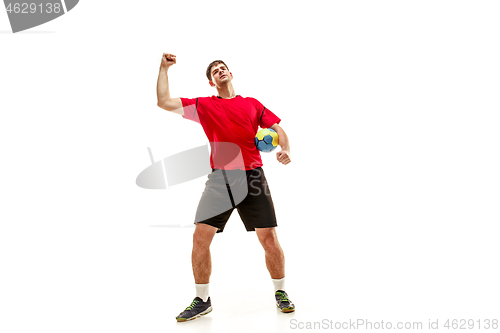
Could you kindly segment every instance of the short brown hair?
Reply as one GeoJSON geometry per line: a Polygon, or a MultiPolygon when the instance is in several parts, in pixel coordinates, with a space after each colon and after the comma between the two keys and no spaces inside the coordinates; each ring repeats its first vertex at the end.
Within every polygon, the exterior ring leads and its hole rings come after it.
{"type": "Polygon", "coordinates": [[[221,63],[225,65],[228,71],[229,71],[228,66],[221,60],[216,60],[209,64],[209,65],[206,72],[206,75],[210,82],[211,80],[212,82],[211,75],[211,69],[212,67],[217,65],[221,63]]]}

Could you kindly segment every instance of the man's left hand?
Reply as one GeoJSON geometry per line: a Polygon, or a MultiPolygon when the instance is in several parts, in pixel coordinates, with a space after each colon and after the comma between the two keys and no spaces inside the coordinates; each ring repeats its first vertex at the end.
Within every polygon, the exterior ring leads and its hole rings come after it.
{"type": "Polygon", "coordinates": [[[289,150],[282,149],[282,150],[276,153],[277,159],[279,162],[285,165],[286,165],[291,162],[290,154],[289,150]]]}

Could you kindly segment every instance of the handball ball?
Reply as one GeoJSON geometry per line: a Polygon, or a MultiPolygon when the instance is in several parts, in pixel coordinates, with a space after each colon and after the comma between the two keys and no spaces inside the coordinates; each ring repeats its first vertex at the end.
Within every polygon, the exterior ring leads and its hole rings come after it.
{"type": "Polygon", "coordinates": [[[277,133],[272,129],[270,128],[265,128],[258,131],[258,132],[255,137],[255,143],[258,149],[263,152],[270,152],[272,151],[278,146],[279,142],[277,133]]]}

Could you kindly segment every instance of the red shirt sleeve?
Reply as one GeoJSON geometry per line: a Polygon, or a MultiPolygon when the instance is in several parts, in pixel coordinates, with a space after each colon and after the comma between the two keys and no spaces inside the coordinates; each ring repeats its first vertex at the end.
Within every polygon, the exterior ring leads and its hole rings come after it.
{"type": "Polygon", "coordinates": [[[255,100],[256,101],[258,110],[262,110],[259,114],[259,126],[262,128],[268,128],[277,123],[279,124],[281,120],[281,119],[268,109],[263,106],[259,101],[255,100]]]}
{"type": "Polygon", "coordinates": [[[184,113],[183,118],[187,119],[200,123],[199,117],[198,104],[198,98],[180,98],[183,106],[183,109],[184,113]]]}

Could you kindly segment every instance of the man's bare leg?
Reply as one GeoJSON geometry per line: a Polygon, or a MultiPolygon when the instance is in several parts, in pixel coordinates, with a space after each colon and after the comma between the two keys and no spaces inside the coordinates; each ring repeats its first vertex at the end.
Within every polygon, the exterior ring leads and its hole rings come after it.
{"type": "Polygon", "coordinates": [[[208,224],[197,223],[193,236],[192,263],[193,272],[195,280],[196,296],[190,306],[189,306],[175,318],[179,322],[191,320],[203,315],[210,313],[212,310],[210,298],[208,293],[209,281],[211,273],[211,259],[209,247],[216,232],[217,228],[207,225],[208,224]]]}
{"type": "Polygon", "coordinates": [[[265,251],[266,266],[271,276],[274,285],[276,304],[282,312],[295,312],[295,306],[289,298],[284,289],[285,281],[285,263],[284,254],[278,241],[275,229],[274,227],[270,228],[255,228],[259,240],[265,251]]]}
{"type": "Polygon", "coordinates": [[[280,279],[284,278],[285,274],[285,261],[284,254],[278,240],[274,226],[273,228],[255,228],[257,236],[265,251],[265,255],[266,265],[272,279],[280,279]]]}
{"type": "Polygon", "coordinates": [[[209,248],[213,238],[218,228],[205,224],[197,223],[193,236],[192,261],[193,274],[196,284],[208,284],[211,273],[211,257],[209,248]]]}

